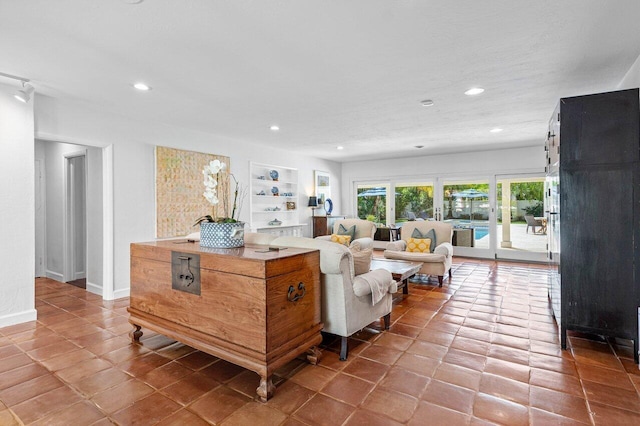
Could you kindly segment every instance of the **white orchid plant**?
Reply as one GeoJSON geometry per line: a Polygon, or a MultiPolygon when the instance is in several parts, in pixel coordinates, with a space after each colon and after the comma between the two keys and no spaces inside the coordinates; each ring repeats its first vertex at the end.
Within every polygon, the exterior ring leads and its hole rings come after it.
{"type": "Polygon", "coordinates": [[[213,215],[206,215],[198,218],[194,226],[203,222],[232,223],[237,223],[241,208],[246,193],[233,174],[229,173],[229,175],[235,183],[235,188],[231,215],[228,214],[229,210],[229,194],[225,192],[219,194],[218,187],[221,180],[228,172],[227,164],[217,159],[204,166],[203,170],[205,190],[203,194],[204,198],[213,206],[213,215]],[[224,217],[218,217],[218,210],[217,205],[221,203],[225,214],[224,217]]]}

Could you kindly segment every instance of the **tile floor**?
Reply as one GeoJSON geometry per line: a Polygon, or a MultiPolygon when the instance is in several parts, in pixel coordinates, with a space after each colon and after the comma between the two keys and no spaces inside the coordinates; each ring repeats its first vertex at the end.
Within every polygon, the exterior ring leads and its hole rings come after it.
{"type": "Polygon", "coordinates": [[[106,302],[82,289],[46,279],[36,279],[37,321],[0,329],[0,425],[153,425],[198,425],[202,424],[247,425],[424,425],[481,425],[640,424],[640,372],[633,362],[630,342],[611,342],[574,334],[570,337],[571,351],[561,351],[546,295],[547,270],[544,266],[456,258],[452,282],[440,289],[434,284],[410,284],[410,296],[396,295],[390,331],[381,333],[379,322],[352,337],[348,362],[338,361],[338,340],[330,339],[323,347],[323,357],[316,367],[297,359],[276,373],[276,394],[266,405],[253,400],[258,375],[148,331],[139,346],[128,340],[127,299],[106,302]]]}

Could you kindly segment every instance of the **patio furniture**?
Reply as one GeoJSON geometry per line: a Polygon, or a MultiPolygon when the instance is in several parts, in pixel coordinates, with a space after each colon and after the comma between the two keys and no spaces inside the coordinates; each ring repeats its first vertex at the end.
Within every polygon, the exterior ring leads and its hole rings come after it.
{"type": "Polygon", "coordinates": [[[529,228],[531,227],[534,234],[537,233],[542,233],[540,234],[546,233],[546,224],[544,224],[542,219],[536,218],[532,215],[524,215],[527,225],[526,232],[528,233],[529,228]],[[540,227],[540,231],[536,232],[536,227],[540,227]]]}
{"type": "Polygon", "coordinates": [[[414,222],[405,222],[402,227],[401,239],[387,244],[387,248],[384,253],[384,257],[388,259],[394,259],[415,262],[419,262],[423,264],[417,274],[437,275],[439,286],[442,286],[444,276],[448,271],[450,279],[452,275],[451,268],[453,251],[452,240],[453,229],[451,224],[437,221],[416,221],[414,222]],[[411,239],[416,228],[423,236],[431,230],[435,232],[435,247],[433,252],[406,252],[408,240],[411,239]]]}
{"type": "Polygon", "coordinates": [[[454,228],[453,231],[452,245],[455,246],[470,247],[474,247],[474,228],[454,228]]]}

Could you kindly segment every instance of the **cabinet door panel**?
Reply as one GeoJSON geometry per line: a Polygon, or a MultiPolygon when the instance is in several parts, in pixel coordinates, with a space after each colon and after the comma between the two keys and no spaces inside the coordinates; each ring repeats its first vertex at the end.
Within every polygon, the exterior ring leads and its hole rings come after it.
{"type": "Polygon", "coordinates": [[[591,165],[615,163],[629,163],[639,160],[638,139],[640,124],[637,114],[638,108],[638,89],[634,89],[603,94],[561,99],[561,133],[563,141],[561,145],[561,157],[563,166],[591,165]]]}
{"type": "Polygon", "coordinates": [[[596,328],[602,330],[616,330],[629,338],[638,338],[630,335],[635,328],[636,316],[628,314],[636,311],[633,267],[634,255],[633,170],[630,165],[616,169],[597,168],[591,167],[587,170],[567,171],[561,172],[561,206],[562,218],[561,227],[562,243],[561,274],[562,278],[563,322],[568,325],[596,328]]]}

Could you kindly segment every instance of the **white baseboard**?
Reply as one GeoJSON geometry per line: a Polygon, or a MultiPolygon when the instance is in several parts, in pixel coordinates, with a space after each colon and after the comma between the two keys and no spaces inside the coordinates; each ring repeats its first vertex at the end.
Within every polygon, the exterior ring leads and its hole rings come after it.
{"type": "Polygon", "coordinates": [[[0,328],[18,324],[31,321],[35,321],[37,318],[37,312],[34,308],[26,311],[0,316],[0,328]]]}
{"type": "Polygon", "coordinates": [[[46,277],[60,282],[64,282],[63,275],[63,274],[58,273],[48,270],[46,270],[46,277]]]}
{"type": "Polygon", "coordinates": [[[130,296],[130,288],[125,288],[127,289],[115,290],[114,293],[114,299],[116,299],[128,297],[130,296]]]}
{"type": "Polygon", "coordinates": [[[97,285],[89,282],[87,280],[86,285],[86,289],[87,291],[97,295],[102,296],[103,294],[103,290],[102,286],[97,285]]]}

